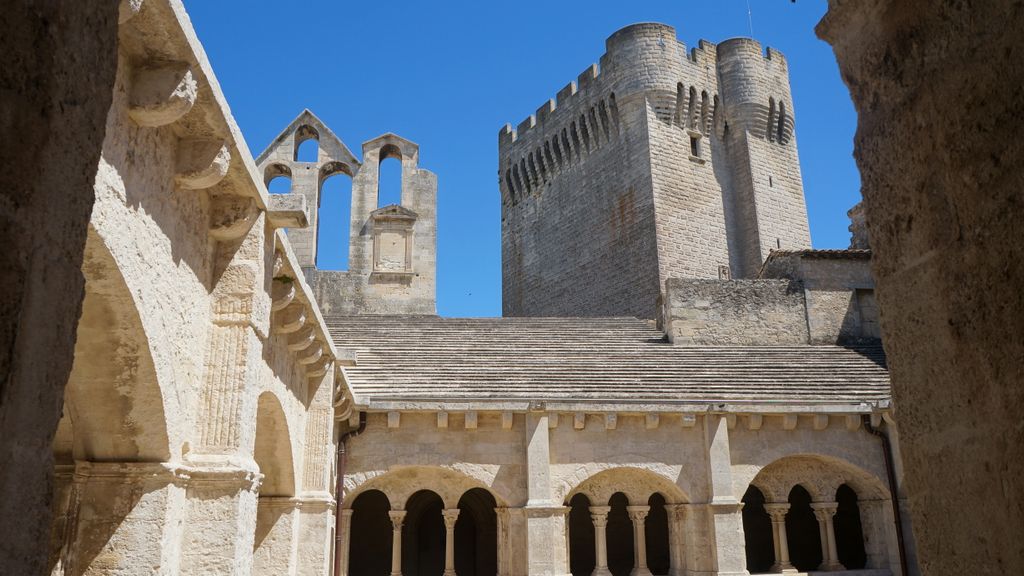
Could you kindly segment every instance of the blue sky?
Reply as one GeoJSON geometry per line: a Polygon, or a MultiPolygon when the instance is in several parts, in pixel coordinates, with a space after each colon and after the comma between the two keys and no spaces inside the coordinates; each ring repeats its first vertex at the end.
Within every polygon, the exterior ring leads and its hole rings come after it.
{"type": "MultiPolygon", "coordinates": [[[[352,2],[337,0],[184,0],[190,16],[252,152],[256,156],[304,107],[313,110],[357,155],[362,142],[390,131],[420,144],[420,166],[438,174],[438,313],[445,316],[500,316],[500,203],[496,171],[498,130],[507,122],[515,125],[602,55],[606,37],[631,22],[656,21],[674,25],[681,40],[691,48],[702,38],[714,42],[737,36],[750,36],[746,0],[616,2],[601,0],[580,2],[531,0],[499,3],[426,1],[352,2]]],[[[823,249],[848,246],[846,210],[859,200],[859,176],[851,155],[856,118],[829,46],[815,37],[812,29],[827,9],[825,0],[750,0],[754,38],[785,53],[790,65],[798,142],[814,247],[823,249]]],[[[347,222],[347,190],[342,178],[325,191],[321,213],[327,226],[321,241],[321,262],[332,268],[342,266],[340,222],[347,222]]]]}

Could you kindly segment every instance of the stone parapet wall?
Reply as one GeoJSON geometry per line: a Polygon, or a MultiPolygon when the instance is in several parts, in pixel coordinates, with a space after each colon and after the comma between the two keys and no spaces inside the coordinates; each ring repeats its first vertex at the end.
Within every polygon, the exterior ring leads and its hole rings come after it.
{"type": "Polygon", "coordinates": [[[673,343],[683,345],[783,345],[806,344],[809,339],[803,286],[800,282],[791,280],[734,280],[728,281],[676,279],[667,280],[664,298],[664,330],[673,343]]]}

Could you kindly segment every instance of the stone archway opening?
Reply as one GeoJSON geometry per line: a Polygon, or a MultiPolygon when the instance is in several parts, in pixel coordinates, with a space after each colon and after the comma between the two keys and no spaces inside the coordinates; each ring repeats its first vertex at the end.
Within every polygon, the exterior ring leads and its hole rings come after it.
{"type": "Polygon", "coordinates": [[[458,576],[494,576],[498,570],[497,527],[496,501],[491,493],[481,488],[473,488],[464,493],[458,503],[459,514],[454,529],[454,537],[455,569],[458,576]]]}
{"type": "Polygon", "coordinates": [[[407,576],[439,576],[444,572],[445,562],[445,542],[446,530],[443,518],[444,503],[439,495],[429,490],[421,490],[411,495],[406,504],[406,513],[402,530],[402,575],[407,576]]]}
{"type": "Polygon", "coordinates": [[[645,521],[645,537],[646,543],[647,565],[653,575],[668,575],[671,565],[669,530],[669,522],[665,497],[659,493],[653,493],[648,500],[649,511],[645,521]]]}
{"type": "Polygon", "coordinates": [[[835,536],[839,562],[847,569],[851,570],[862,569],[866,567],[867,559],[857,493],[848,484],[842,484],[836,492],[836,500],[838,506],[834,521],[835,536]]]}
{"type": "Polygon", "coordinates": [[[265,392],[258,398],[254,454],[254,458],[263,476],[258,495],[256,524],[253,545],[253,575],[274,574],[291,570],[290,561],[294,525],[299,522],[298,511],[292,499],[295,494],[295,479],[290,436],[285,413],[278,399],[271,392],[265,392]]]}
{"type": "Polygon", "coordinates": [[[588,497],[582,493],[578,493],[569,500],[570,513],[568,518],[569,526],[569,547],[570,571],[573,576],[590,576],[593,572],[596,565],[595,533],[594,522],[590,511],[591,503],[588,497]]]}
{"type": "Polygon", "coordinates": [[[790,507],[785,520],[785,526],[789,547],[790,560],[794,567],[803,572],[817,570],[823,560],[820,534],[818,521],[811,506],[812,498],[809,492],[800,485],[795,485],[790,492],[788,500],[790,507]]]}
{"type": "Polygon", "coordinates": [[[369,490],[359,495],[353,502],[349,544],[349,574],[353,576],[388,576],[391,571],[391,552],[393,544],[393,533],[392,526],[388,513],[391,509],[389,500],[383,492],[376,490],[369,490]]]}
{"type": "MultiPolygon", "coordinates": [[[[132,562],[146,561],[159,565],[162,557],[161,536],[142,541],[132,533],[134,527],[167,506],[176,478],[159,464],[173,459],[163,395],[141,313],[119,265],[98,232],[89,226],[83,257],[82,272],[85,279],[85,294],[76,336],[74,361],[65,390],[63,412],[52,446],[55,466],[50,550],[48,568],[54,573],[83,574],[102,564],[105,569],[122,570],[132,562]]],[[[158,525],[155,532],[174,530],[172,526],[158,525]]]]}
{"type": "Polygon", "coordinates": [[[776,560],[775,558],[771,519],[765,508],[765,496],[757,487],[750,485],[742,499],[744,505],[742,511],[742,519],[744,534],[747,570],[752,574],[769,572],[776,560]]]}
{"type": "Polygon", "coordinates": [[[629,503],[627,496],[621,492],[615,492],[608,501],[609,510],[607,524],[607,539],[608,569],[615,576],[629,576],[635,565],[634,534],[634,528],[627,510],[629,503]]]}

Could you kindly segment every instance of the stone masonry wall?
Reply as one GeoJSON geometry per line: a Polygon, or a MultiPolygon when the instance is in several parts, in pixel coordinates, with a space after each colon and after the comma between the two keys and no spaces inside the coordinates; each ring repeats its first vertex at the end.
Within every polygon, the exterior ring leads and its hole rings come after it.
{"type": "Polygon", "coordinates": [[[803,286],[797,281],[785,280],[735,280],[731,281],[676,279],[669,279],[666,283],[664,317],[666,334],[673,343],[689,345],[742,345],[805,344],[809,341],[803,286]]]}
{"type": "Polygon", "coordinates": [[[762,268],[758,278],[781,278],[801,281],[804,288],[807,305],[807,318],[811,344],[847,344],[857,342],[878,342],[877,311],[874,305],[874,281],[871,275],[870,264],[871,253],[867,251],[825,251],[772,252],[762,268]]]}

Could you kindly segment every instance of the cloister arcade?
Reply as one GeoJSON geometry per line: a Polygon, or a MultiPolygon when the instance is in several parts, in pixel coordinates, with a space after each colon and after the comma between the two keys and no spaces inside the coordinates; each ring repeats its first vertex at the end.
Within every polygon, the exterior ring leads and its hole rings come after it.
{"type": "MultiPolygon", "coordinates": [[[[524,523],[514,520],[528,514],[529,507],[513,507],[482,480],[458,471],[424,466],[403,468],[360,479],[342,507],[343,573],[349,576],[483,576],[520,574],[519,563],[511,556],[531,549],[524,523]]],[[[746,489],[741,513],[748,574],[883,569],[890,568],[891,515],[887,514],[888,493],[879,479],[842,461],[816,456],[786,456],[761,469],[746,489]]],[[[620,467],[597,472],[573,488],[566,496],[563,509],[569,572],[574,576],[628,576],[683,575],[694,569],[691,556],[716,553],[702,536],[705,504],[692,502],[674,480],[648,469],[620,467]]]]}

